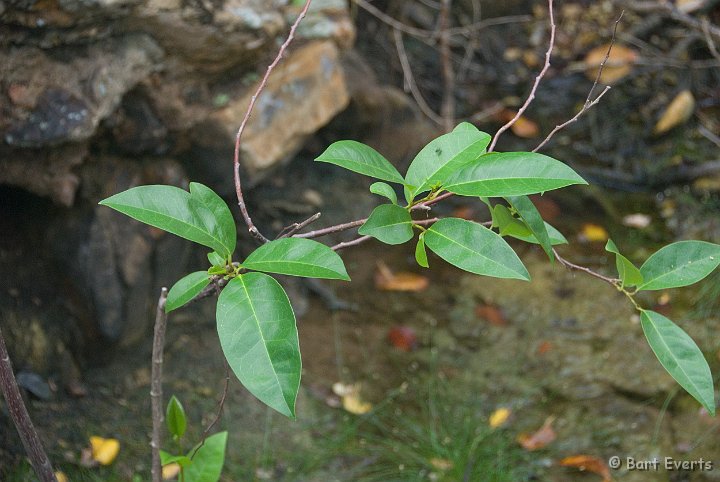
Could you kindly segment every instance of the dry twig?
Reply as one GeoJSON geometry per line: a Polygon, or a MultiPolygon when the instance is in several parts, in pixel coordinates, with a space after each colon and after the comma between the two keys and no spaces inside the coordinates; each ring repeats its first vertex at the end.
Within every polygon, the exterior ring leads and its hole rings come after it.
{"type": "Polygon", "coordinates": [[[165,306],[168,292],[167,288],[163,287],[157,304],[153,343],[151,377],[151,387],[150,394],[151,398],[152,420],[152,433],[151,446],[152,456],[151,473],[153,482],[162,482],[162,469],[160,457],[161,435],[162,425],[164,418],[162,403],[163,404],[162,378],[163,358],[167,317],[165,310],[165,306]]]}
{"type": "Polygon", "coordinates": [[[491,143],[487,150],[489,152],[493,151],[500,136],[513,125],[523,114],[535,98],[538,86],[546,74],[550,66],[550,59],[555,43],[555,38],[556,26],[554,21],[553,0],[548,0],[548,12],[550,24],[550,37],[547,50],[545,56],[545,60],[543,68],[536,77],[532,88],[527,98],[524,103],[513,118],[504,125],[498,130],[493,138],[491,143]]]}
{"type": "Polygon", "coordinates": [[[241,213],[248,228],[249,233],[259,241],[265,243],[269,241],[257,228],[254,224],[248,212],[244,199],[240,175],[240,154],[241,138],[256,102],[266,85],[269,77],[271,73],[278,64],[284,55],[286,50],[294,38],[295,32],[299,24],[306,15],[312,0],[307,0],[298,17],[293,24],[286,40],[281,46],[277,55],[273,61],[267,68],[266,72],[252,97],[247,110],[236,135],[234,153],[234,178],[237,198],[241,213]]]}

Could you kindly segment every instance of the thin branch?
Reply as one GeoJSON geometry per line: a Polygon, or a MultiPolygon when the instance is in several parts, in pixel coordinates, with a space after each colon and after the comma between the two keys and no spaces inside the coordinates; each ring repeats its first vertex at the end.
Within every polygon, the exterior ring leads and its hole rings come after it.
{"type": "Polygon", "coordinates": [[[210,431],[217,422],[221,419],[228,392],[230,379],[230,366],[225,358],[225,377],[223,391],[220,399],[218,403],[218,408],[215,416],[213,420],[206,428],[203,432],[201,442],[196,447],[190,457],[192,460],[197,452],[204,444],[208,436],[210,431]]]}
{"type": "Polygon", "coordinates": [[[487,151],[492,153],[500,136],[513,125],[523,114],[532,102],[534,100],[539,84],[546,74],[550,66],[550,60],[553,48],[554,48],[556,27],[554,19],[553,6],[553,0],[548,0],[548,7],[550,26],[550,37],[547,50],[545,56],[545,62],[542,69],[535,79],[533,86],[525,102],[518,111],[515,116],[497,131],[487,151]]]}
{"type": "MultiPolygon", "coordinates": [[[[394,29],[416,37],[428,39],[435,39],[438,35],[437,31],[422,29],[410,26],[386,14],[365,0],[351,0],[356,4],[376,18],[394,29]]],[[[529,15],[510,16],[493,18],[480,21],[464,26],[451,28],[447,31],[450,36],[463,35],[468,35],[488,27],[513,23],[530,21],[533,17],[529,15]]]]}
{"type": "Polygon", "coordinates": [[[450,35],[448,31],[450,19],[450,13],[452,6],[452,0],[442,0],[441,8],[439,16],[439,28],[440,32],[439,36],[443,84],[443,94],[441,107],[442,119],[442,124],[445,132],[450,132],[454,126],[455,118],[455,103],[454,99],[455,81],[455,75],[453,70],[450,47],[450,35]]]}
{"type": "Polygon", "coordinates": [[[151,386],[150,394],[151,398],[152,418],[152,437],[151,442],[152,456],[151,473],[153,482],[162,482],[162,469],[160,457],[160,449],[161,429],[164,418],[163,407],[162,377],[163,357],[167,316],[165,310],[168,289],[163,287],[157,304],[152,353],[151,386]]]}
{"type": "Polygon", "coordinates": [[[297,232],[303,229],[321,217],[321,213],[319,212],[299,223],[294,223],[282,229],[276,238],[277,239],[291,237],[297,232]]]}
{"type": "Polygon", "coordinates": [[[57,482],[52,465],[44,449],[41,441],[35,429],[19,390],[13,371],[12,365],[1,329],[0,332],[0,390],[3,394],[10,417],[17,430],[25,450],[35,473],[41,482],[57,482]]]}
{"type": "Polygon", "coordinates": [[[414,77],[410,63],[405,50],[402,35],[399,29],[393,29],[393,37],[403,73],[405,83],[413,98],[423,114],[438,125],[443,125],[443,119],[428,105],[417,86],[414,77]]]}
{"type": "Polygon", "coordinates": [[[605,56],[603,60],[600,64],[596,76],[587,96],[583,106],[577,114],[570,119],[563,123],[555,126],[555,127],[542,142],[535,147],[531,152],[536,152],[542,148],[555,134],[569,125],[575,122],[588,110],[597,104],[600,100],[612,87],[606,86],[602,92],[594,99],[591,99],[595,89],[598,84],[605,66],[609,58],[616,39],[618,25],[624,14],[624,9],[615,22],[610,43],[605,56]]]}
{"type": "Polygon", "coordinates": [[[353,240],[339,243],[330,248],[335,251],[346,248],[346,247],[355,246],[372,239],[372,236],[362,236],[353,240]]]}
{"type": "Polygon", "coordinates": [[[293,40],[297,28],[299,24],[306,15],[312,0],[307,0],[298,17],[293,24],[286,40],[281,46],[277,55],[273,61],[267,68],[266,72],[263,78],[251,99],[250,103],[236,135],[234,153],[234,176],[236,192],[239,207],[246,225],[247,225],[249,233],[259,241],[265,243],[269,241],[257,228],[254,224],[250,216],[245,203],[242,188],[240,176],[240,155],[241,137],[248,122],[256,102],[266,85],[269,77],[271,73],[281,60],[286,50],[293,40]]]}
{"type": "Polygon", "coordinates": [[[588,268],[573,263],[567,260],[559,255],[555,248],[553,248],[553,252],[555,257],[560,264],[569,269],[583,272],[589,275],[599,279],[613,286],[617,286],[617,284],[620,280],[619,279],[607,277],[588,268]]]}
{"type": "Polygon", "coordinates": [[[306,233],[296,234],[292,237],[301,238],[314,238],[336,233],[348,230],[360,226],[366,222],[368,218],[365,218],[357,220],[316,230],[306,233]]]}

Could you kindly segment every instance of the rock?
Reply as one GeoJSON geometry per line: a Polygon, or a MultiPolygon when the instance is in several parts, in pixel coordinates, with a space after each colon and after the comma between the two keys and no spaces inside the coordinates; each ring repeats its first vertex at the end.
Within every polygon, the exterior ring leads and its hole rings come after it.
{"type": "MultiPolygon", "coordinates": [[[[349,103],[349,97],[336,45],[329,41],[313,41],[289,53],[284,61],[276,68],[265,89],[257,101],[253,115],[244,133],[241,148],[241,158],[250,185],[258,182],[273,166],[288,159],[297,152],[308,137],[328,122],[349,103]]],[[[231,101],[224,107],[211,114],[207,121],[200,124],[193,130],[194,142],[200,147],[198,154],[208,159],[230,159],[236,130],[241,123],[255,89],[251,88],[245,96],[231,101]]],[[[218,184],[225,185],[227,190],[232,181],[227,174],[229,163],[215,163],[213,167],[220,170],[213,173],[218,184]]]]}
{"type": "Polygon", "coordinates": [[[50,399],[51,395],[50,387],[45,379],[36,373],[28,371],[19,371],[16,375],[16,379],[18,386],[26,390],[35,397],[40,400],[46,401],[50,399]]]}
{"type": "Polygon", "coordinates": [[[38,48],[22,46],[19,50],[0,51],[0,74],[9,83],[23,86],[26,92],[21,103],[3,103],[2,108],[7,113],[0,127],[0,133],[6,144],[19,147],[41,147],[88,139],[94,134],[99,123],[117,108],[123,95],[150,73],[163,53],[149,37],[142,35],[132,35],[119,40],[103,41],[89,47],[80,56],[76,51],[69,61],[57,59],[70,52],[56,51],[52,57],[38,48]]]}
{"type": "Polygon", "coordinates": [[[58,204],[68,207],[73,205],[80,180],[74,169],[84,161],[88,153],[88,148],[86,144],[67,144],[49,149],[16,149],[0,147],[0,184],[6,184],[21,187],[37,195],[48,197],[58,204]]]}

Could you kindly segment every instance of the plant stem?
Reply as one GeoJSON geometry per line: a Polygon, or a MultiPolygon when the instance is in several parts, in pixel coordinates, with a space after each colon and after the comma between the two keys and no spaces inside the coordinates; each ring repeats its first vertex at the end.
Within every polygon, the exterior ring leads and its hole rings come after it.
{"type": "Polygon", "coordinates": [[[34,471],[41,482],[57,482],[56,478],[50,461],[45,452],[41,441],[36,431],[23,401],[13,371],[12,366],[2,333],[0,328],[0,388],[6,401],[10,416],[17,430],[34,471]]]}
{"type": "Polygon", "coordinates": [[[152,356],[151,387],[150,394],[151,398],[152,418],[152,437],[151,441],[152,455],[151,473],[153,482],[162,482],[162,469],[160,457],[160,448],[161,428],[164,417],[162,405],[163,401],[162,384],[162,371],[167,315],[165,311],[165,306],[168,289],[163,286],[157,305],[154,333],[152,356]]]}

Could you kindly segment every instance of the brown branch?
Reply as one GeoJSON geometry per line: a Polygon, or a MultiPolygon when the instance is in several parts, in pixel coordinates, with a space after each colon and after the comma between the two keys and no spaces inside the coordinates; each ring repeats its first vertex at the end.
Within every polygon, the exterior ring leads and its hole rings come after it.
{"type": "Polygon", "coordinates": [[[57,482],[52,465],[44,449],[41,441],[35,429],[19,390],[13,371],[12,365],[1,330],[0,331],[0,387],[11,419],[16,428],[34,471],[41,482],[57,482]]]}
{"type": "Polygon", "coordinates": [[[162,482],[162,469],[160,457],[161,433],[161,429],[164,419],[163,406],[162,377],[163,355],[165,340],[165,336],[167,317],[165,307],[168,289],[163,287],[157,304],[152,353],[151,386],[150,394],[151,398],[152,418],[152,437],[151,442],[152,456],[151,473],[153,482],[162,482]]]}
{"type": "MultiPolygon", "coordinates": [[[[434,39],[438,36],[439,32],[431,30],[422,29],[410,26],[386,14],[365,0],[351,0],[356,4],[376,18],[394,29],[416,37],[428,39],[434,39]]],[[[525,22],[531,20],[533,16],[527,15],[517,15],[488,19],[476,22],[466,26],[451,28],[447,31],[450,36],[463,35],[469,35],[470,33],[479,31],[487,27],[519,22],[525,22]]]]}
{"type": "Polygon", "coordinates": [[[573,263],[565,259],[559,255],[555,248],[553,248],[553,253],[558,262],[562,265],[569,269],[574,270],[580,271],[592,276],[612,285],[616,287],[620,280],[619,279],[607,277],[588,268],[573,263]]]}
{"type": "Polygon", "coordinates": [[[372,239],[372,236],[362,236],[353,240],[339,243],[330,248],[335,251],[346,248],[346,247],[355,246],[372,239]]]}
{"type": "Polygon", "coordinates": [[[531,151],[536,152],[546,145],[555,134],[569,125],[575,122],[588,110],[599,103],[600,99],[612,88],[607,85],[602,92],[592,99],[594,91],[599,82],[604,68],[609,58],[616,39],[618,25],[624,14],[624,9],[615,22],[610,43],[605,56],[603,60],[600,64],[596,76],[587,96],[582,108],[571,118],[565,122],[556,126],[547,136],[547,137],[531,151]]]}
{"type": "Polygon", "coordinates": [[[225,358],[225,378],[223,390],[221,397],[218,403],[218,408],[215,416],[213,420],[206,428],[203,432],[201,441],[194,450],[189,459],[193,459],[197,452],[204,444],[208,436],[210,431],[217,422],[221,419],[225,402],[227,397],[230,379],[230,366],[225,358]]]}
{"type": "Polygon", "coordinates": [[[279,239],[288,237],[292,237],[295,233],[303,229],[321,217],[321,213],[319,212],[299,223],[294,223],[282,229],[276,238],[279,239]]]}
{"type": "Polygon", "coordinates": [[[268,67],[264,76],[251,99],[250,103],[236,135],[234,153],[234,176],[236,192],[241,213],[248,228],[249,233],[259,241],[265,243],[269,241],[257,228],[254,224],[250,216],[245,203],[242,188],[240,174],[240,162],[239,158],[240,154],[241,138],[256,102],[266,85],[269,77],[271,73],[281,60],[286,50],[294,38],[295,32],[299,24],[306,15],[312,0],[307,0],[298,17],[293,24],[287,38],[280,48],[278,53],[274,60],[268,67]]]}
{"type": "Polygon", "coordinates": [[[450,13],[452,5],[452,0],[442,0],[441,8],[439,16],[439,28],[440,32],[439,36],[443,84],[443,92],[441,108],[442,118],[442,124],[445,132],[450,132],[453,128],[455,120],[455,104],[454,100],[455,78],[452,63],[450,45],[450,35],[448,31],[450,19],[450,13]]]}
{"type": "Polygon", "coordinates": [[[443,119],[437,114],[433,110],[426,102],[415,81],[411,66],[405,50],[402,35],[399,29],[393,29],[393,35],[394,41],[403,73],[404,83],[423,114],[438,125],[443,125],[443,119]]]}
{"type": "Polygon", "coordinates": [[[300,238],[314,238],[336,233],[340,232],[360,226],[366,222],[368,218],[365,218],[357,220],[316,230],[305,233],[297,234],[293,235],[293,237],[300,238]]]}
{"type": "Polygon", "coordinates": [[[500,136],[513,125],[523,114],[532,102],[534,100],[539,84],[546,74],[550,66],[550,60],[555,41],[556,26],[554,21],[553,4],[553,0],[548,0],[548,7],[550,26],[550,37],[547,50],[545,56],[545,62],[542,69],[535,79],[533,86],[526,100],[514,117],[499,129],[496,133],[487,151],[492,153],[500,136]]]}

